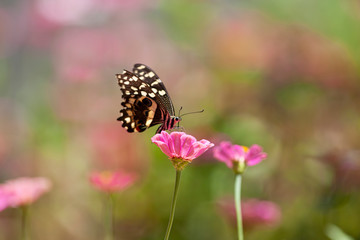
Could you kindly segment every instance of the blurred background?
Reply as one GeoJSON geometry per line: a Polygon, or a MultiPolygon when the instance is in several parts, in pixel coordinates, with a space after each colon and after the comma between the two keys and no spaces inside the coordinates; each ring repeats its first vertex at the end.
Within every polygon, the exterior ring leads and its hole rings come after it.
{"type": "MultiPolygon", "coordinates": [[[[199,139],[206,138],[217,144],[224,139],[243,145],[260,144],[268,155],[267,160],[245,171],[242,196],[244,200],[253,199],[274,203],[282,217],[267,223],[259,222],[245,229],[247,240],[262,239],[346,239],[330,232],[345,234],[354,239],[360,239],[360,20],[360,2],[356,0],[311,1],[307,0],[238,1],[174,0],[2,0],[0,6],[0,182],[23,176],[44,176],[52,180],[53,189],[31,207],[31,234],[33,239],[46,240],[72,239],[77,240],[103,239],[103,225],[104,197],[89,184],[89,175],[92,171],[121,169],[139,175],[136,184],[118,195],[115,228],[117,240],[162,239],[167,224],[175,172],[169,160],[150,140],[157,128],[152,128],[140,134],[128,134],[115,119],[119,116],[121,96],[115,75],[125,69],[131,70],[134,63],[143,63],[151,67],[165,83],[177,110],[182,106],[184,112],[206,109],[204,113],[186,116],[181,123],[188,133],[199,139]]],[[[209,151],[186,168],[183,174],[174,225],[171,238],[176,240],[199,239],[235,239],[235,227],[231,207],[224,207],[224,202],[233,195],[233,173],[222,163],[216,162],[209,151]]],[[[19,212],[15,209],[8,209],[0,213],[0,240],[17,239],[19,226],[18,222],[19,212]]]]}

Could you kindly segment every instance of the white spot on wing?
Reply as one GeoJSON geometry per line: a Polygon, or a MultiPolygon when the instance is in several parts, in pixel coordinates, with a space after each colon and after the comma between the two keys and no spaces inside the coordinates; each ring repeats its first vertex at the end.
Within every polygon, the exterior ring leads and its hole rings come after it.
{"type": "Polygon", "coordinates": [[[147,120],[145,124],[148,128],[149,127],[153,119],[154,118],[151,118],[147,119],[147,120]]]}
{"type": "Polygon", "coordinates": [[[145,91],[141,91],[141,95],[144,96],[148,95],[147,94],[145,91]]]}
{"type": "Polygon", "coordinates": [[[162,82],[160,81],[162,80],[158,79],[152,83],[151,82],[151,86],[156,85],[162,82]]]}
{"type": "Polygon", "coordinates": [[[152,98],[156,97],[155,96],[155,94],[153,93],[149,93],[149,96],[152,98]]]}
{"type": "Polygon", "coordinates": [[[163,90],[160,90],[159,93],[161,96],[165,95],[167,93],[163,90]]]}
{"type": "Polygon", "coordinates": [[[126,123],[129,123],[131,120],[131,118],[129,117],[127,117],[124,119],[126,123]]]}
{"type": "Polygon", "coordinates": [[[150,77],[154,77],[156,75],[152,72],[149,72],[148,75],[150,77]]]}
{"type": "Polygon", "coordinates": [[[140,65],[139,67],[138,65],[138,69],[144,69],[146,67],[144,65],[140,65]]]}

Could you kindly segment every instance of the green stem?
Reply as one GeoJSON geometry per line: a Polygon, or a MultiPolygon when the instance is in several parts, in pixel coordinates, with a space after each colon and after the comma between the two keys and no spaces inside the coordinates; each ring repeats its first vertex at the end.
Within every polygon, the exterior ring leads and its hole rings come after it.
{"type": "Polygon", "coordinates": [[[241,205],[241,187],[242,175],[240,174],[236,174],[235,181],[235,205],[237,220],[237,228],[238,238],[239,240],[243,240],[244,239],[243,232],[242,218],[241,205]]]}
{"type": "Polygon", "coordinates": [[[21,207],[21,240],[28,240],[28,211],[28,206],[25,205],[21,207]]]}
{"type": "Polygon", "coordinates": [[[176,170],[176,179],[175,181],[174,192],[171,207],[170,215],[168,224],[164,240],[168,240],[170,235],[170,233],[172,226],[174,218],[176,204],[178,192],[180,182],[181,174],[181,170],[176,170]]]}
{"type": "Polygon", "coordinates": [[[114,207],[115,203],[113,194],[111,193],[110,192],[107,196],[107,199],[105,209],[105,227],[106,233],[105,240],[113,240],[114,238],[113,229],[114,211],[114,207]]]}

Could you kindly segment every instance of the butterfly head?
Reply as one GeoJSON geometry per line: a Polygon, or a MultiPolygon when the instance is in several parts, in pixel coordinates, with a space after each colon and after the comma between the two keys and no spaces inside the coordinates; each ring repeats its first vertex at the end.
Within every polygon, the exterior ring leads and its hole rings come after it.
{"type": "Polygon", "coordinates": [[[171,119],[172,117],[174,124],[173,122],[173,126],[174,126],[179,123],[182,119],[179,115],[179,117],[177,116],[172,116],[171,119]]]}
{"type": "Polygon", "coordinates": [[[167,127],[165,122],[165,128],[168,129],[173,129],[176,125],[177,124],[182,120],[181,117],[175,116],[171,116],[169,122],[168,121],[169,125],[168,123],[167,127]]]}
{"type": "Polygon", "coordinates": [[[173,118],[176,123],[180,122],[182,119],[183,118],[176,116],[171,117],[173,118]]]}

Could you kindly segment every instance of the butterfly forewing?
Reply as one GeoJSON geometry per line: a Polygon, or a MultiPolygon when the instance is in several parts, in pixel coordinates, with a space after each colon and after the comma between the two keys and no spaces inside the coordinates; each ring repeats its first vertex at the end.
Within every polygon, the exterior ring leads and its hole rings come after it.
{"type": "Polygon", "coordinates": [[[158,76],[152,69],[147,66],[143,64],[135,64],[133,68],[133,72],[139,77],[139,79],[149,84],[149,85],[159,98],[159,100],[163,106],[164,106],[171,116],[175,116],[175,111],[170,97],[165,87],[165,86],[158,76]]]}

